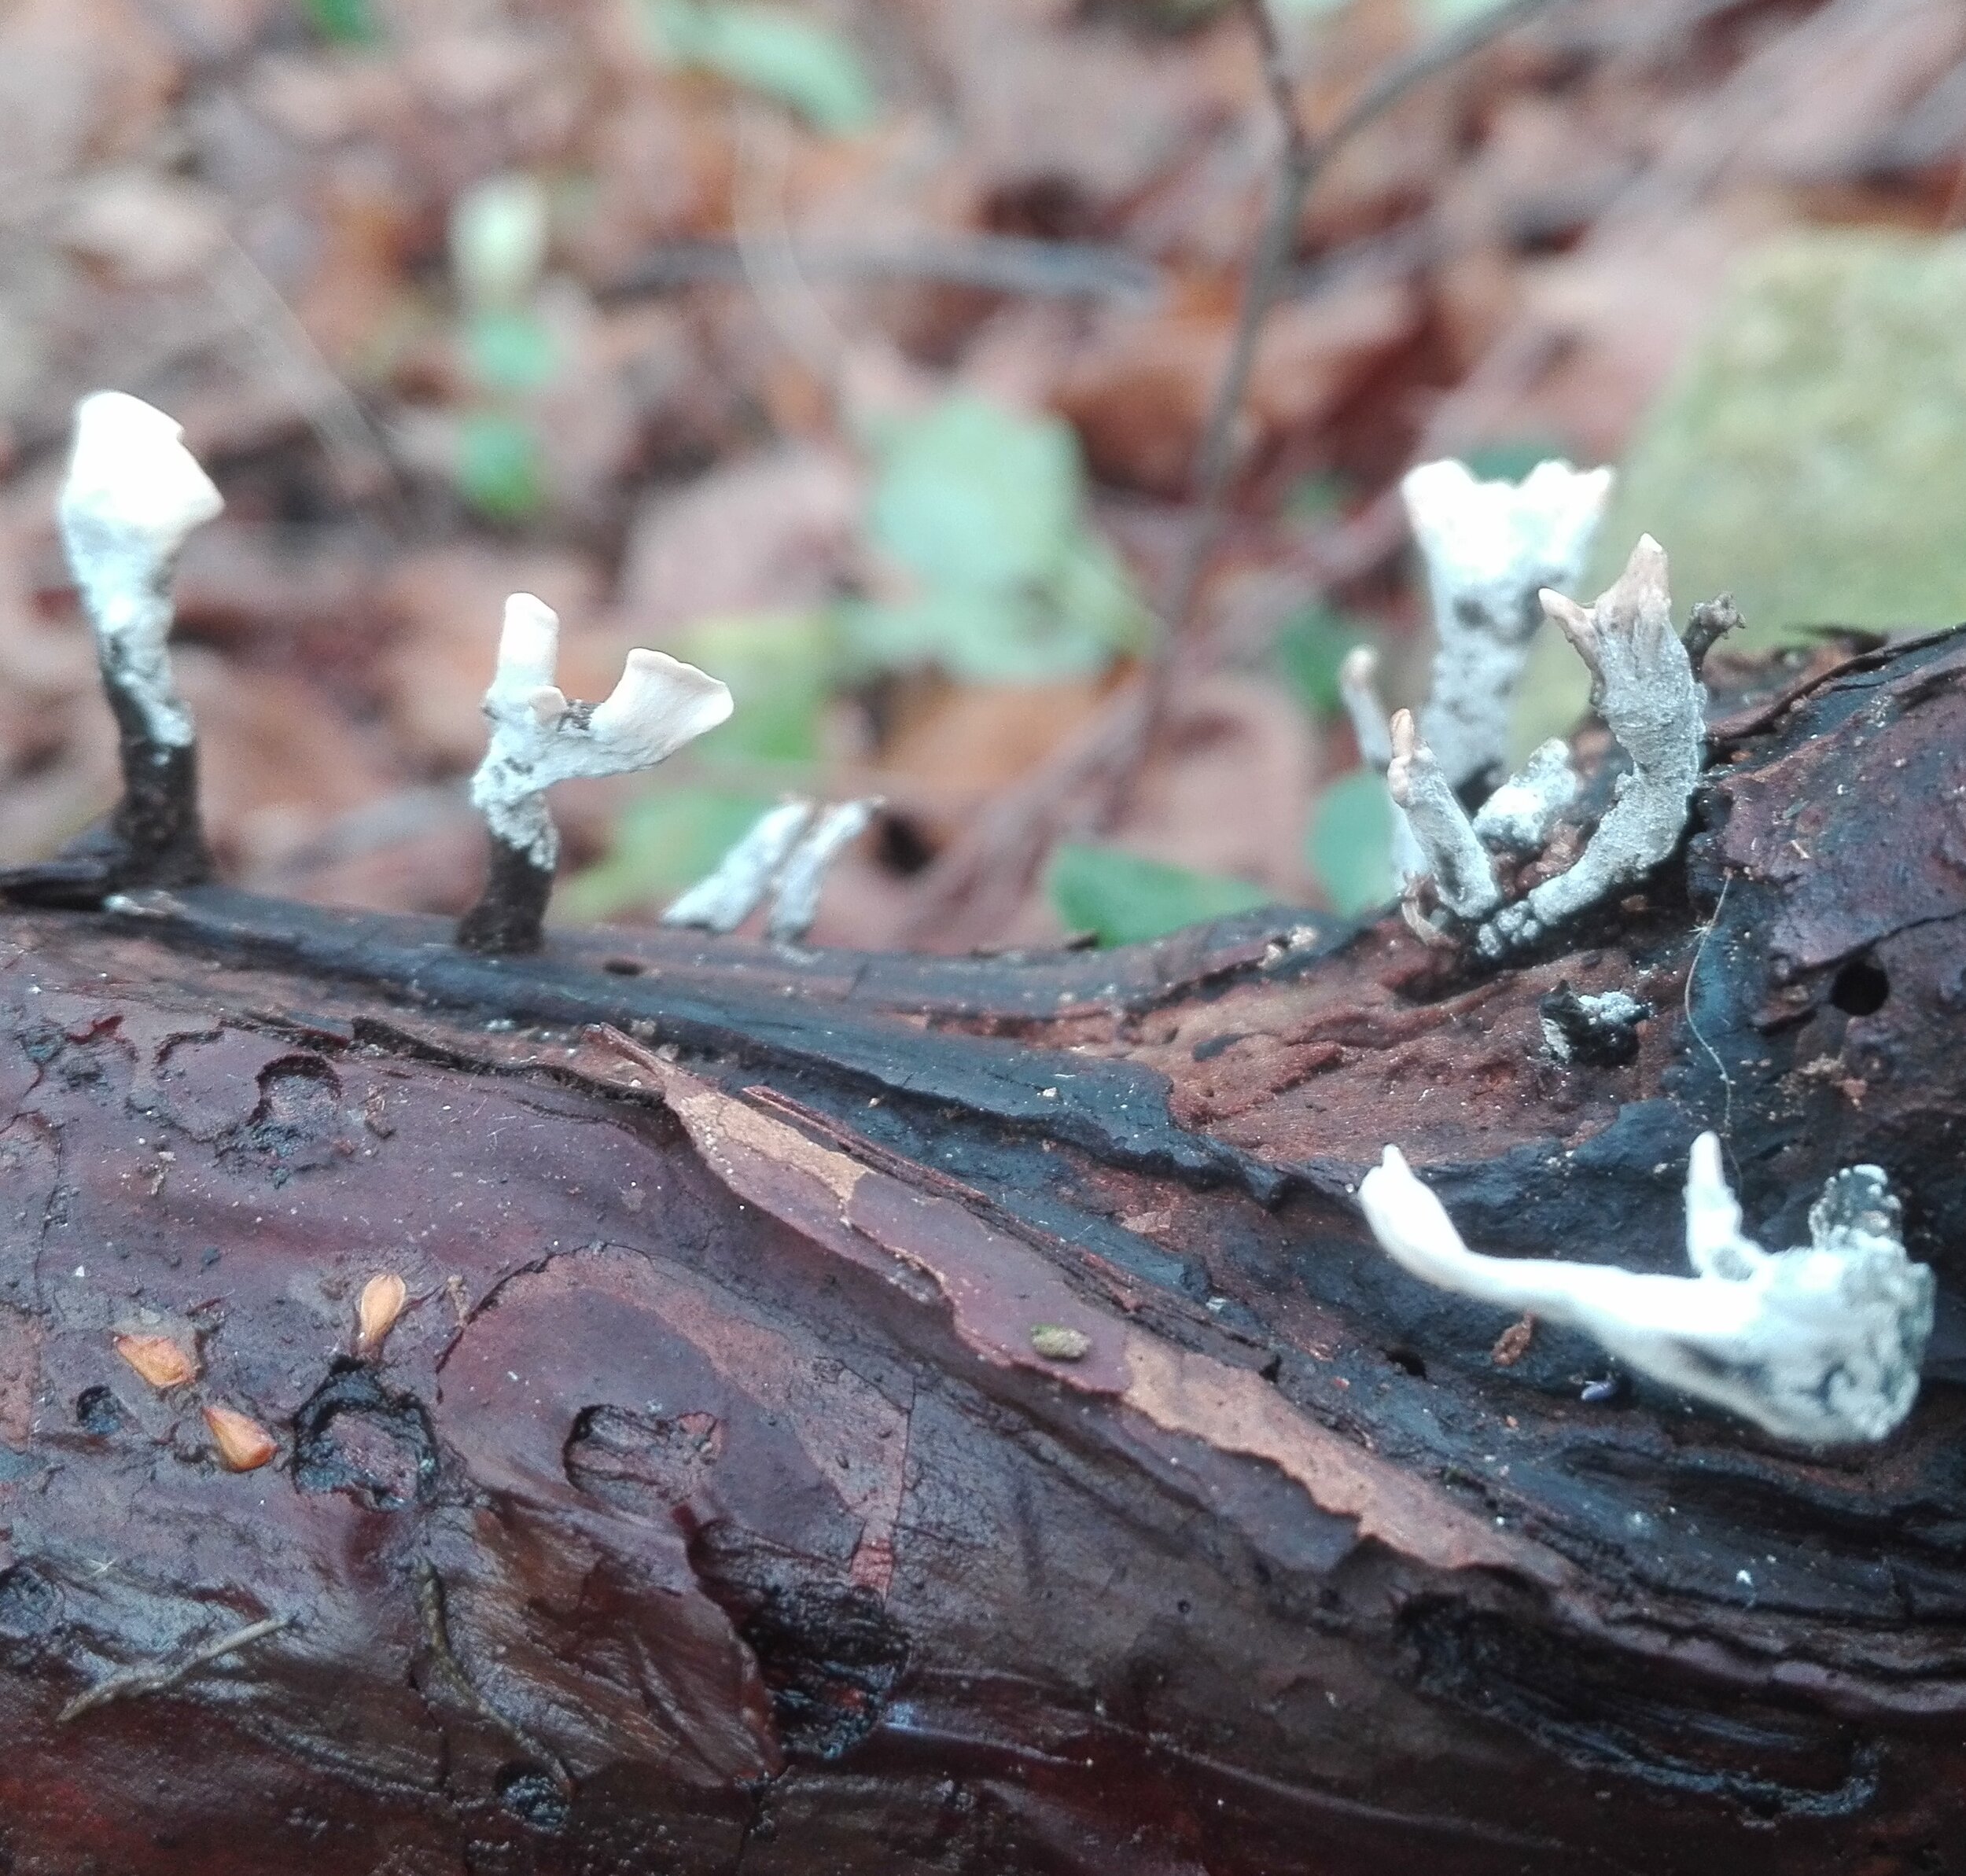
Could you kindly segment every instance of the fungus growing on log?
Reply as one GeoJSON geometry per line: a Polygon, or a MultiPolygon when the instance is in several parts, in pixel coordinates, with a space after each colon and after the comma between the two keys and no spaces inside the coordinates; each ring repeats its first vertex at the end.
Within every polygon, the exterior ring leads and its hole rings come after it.
{"type": "MultiPolygon", "coordinates": [[[[1657,889],[1499,963],[1384,915],[1350,924],[1274,907],[1119,949],[953,958],[777,947],[672,929],[553,934],[545,955],[488,957],[451,944],[448,921],[297,904],[205,884],[6,910],[0,961],[0,1863],[235,1876],[341,1863],[356,1870],[1003,1870],[1263,1876],[1417,1867],[1452,1876],[1564,1868],[1798,1876],[1937,1869],[1966,1832],[1960,1337],[1947,1337],[1966,1208],[1953,1149],[1965,1119],[1957,818],[1933,810],[1966,791],[1966,632],[1763,669],[1751,693],[1717,702],[1699,823],[1657,863],[1657,889]],[[1695,1150],[1685,1217],[1692,1277],[1645,1274],[1674,1228],[1679,1158],[1705,1127],[1719,1129],[1770,1241],[1807,1242],[1773,1256],[1746,1238],[1710,1139],[1695,1150]],[[1406,1146],[1365,1184],[1420,1260],[1495,1296],[1511,1326],[1393,1266],[1352,1189],[1389,1136],[1406,1146]],[[1570,1323],[1603,1332],[1622,1371],[1583,1390],[1570,1323]],[[1648,1349],[1662,1381],[1728,1413],[1622,1379],[1648,1349]],[[1473,1236],[1533,1255],[1474,1259],[1443,1208],[1473,1236]]],[[[1568,780],[1547,751],[1508,814],[1452,821],[1451,839],[1515,854],[1568,780]]],[[[1405,789],[1437,800],[1414,725],[1405,789]]]]}
{"type": "Polygon", "coordinates": [[[608,698],[595,704],[571,701],[555,686],[559,620],[552,610],[532,595],[518,593],[506,601],[495,673],[482,706],[490,726],[487,752],[472,780],[471,796],[488,824],[491,852],[486,891],[458,927],[458,943],[477,951],[521,953],[539,949],[559,852],[558,834],[545,801],[546,790],[555,782],[576,777],[598,778],[650,768],[729,717],[733,701],[724,683],[665,653],[639,648],[629,653],[623,675],[608,698]]]}
{"type": "Polygon", "coordinates": [[[827,871],[838,855],[866,829],[882,803],[872,797],[844,802],[820,812],[811,801],[796,798],[768,809],[726,853],[712,872],[686,891],[664,912],[662,923],[672,927],[692,927],[722,934],[735,930],[770,895],[773,904],[766,921],[766,934],[776,943],[795,943],[803,939],[815,918],[827,871]]]}
{"type": "Polygon", "coordinates": [[[1879,1440],[1902,1423],[1917,1396],[1920,1363],[1933,1324],[1935,1286],[1931,1270],[1908,1259],[1902,1238],[1901,1208],[1880,1168],[1850,1167],[1831,1178],[1810,1214],[1810,1245],[1771,1255],[1740,1234],[1740,1211],[1722,1172],[1718,1136],[1707,1131],[1693,1142],[1685,1190],[1685,1229],[1692,1278],[1637,1273],[1601,1264],[1490,1257],[1470,1251],[1436,1196],[1414,1175],[1394,1146],[1360,1185],[1359,1201],[1382,1248],[1422,1280],[1515,1311],[1581,1330],[1635,1372],[1738,1414],[1780,1438],[1819,1444],[1879,1440]]]}
{"type": "Polygon", "coordinates": [[[0,874],[0,888],[23,902],[87,905],[120,886],[183,886],[208,877],[212,869],[198,807],[195,726],[173,679],[167,642],[175,620],[171,586],[179,554],[190,532],[223,512],[223,498],[182,441],[182,427],[164,413],[126,393],[103,390],[82,399],[75,410],[72,447],[57,510],[64,551],[93,631],[104,687],[117,725],[123,793],[111,817],[50,860],[0,874]]]}
{"type": "Polygon", "coordinates": [[[1570,585],[1581,572],[1612,486],[1610,468],[1579,472],[1560,459],[1541,462],[1519,484],[1478,479],[1460,462],[1448,458],[1416,466],[1401,480],[1401,494],[1425,561],[1438,642],[1429,701],[1419,715],[1420,727],[1450,787],[1459,792],[1492,790],[1506,771],[1512,708],[1533,636],[1543,618],[1539,592],[1570,585]]]}

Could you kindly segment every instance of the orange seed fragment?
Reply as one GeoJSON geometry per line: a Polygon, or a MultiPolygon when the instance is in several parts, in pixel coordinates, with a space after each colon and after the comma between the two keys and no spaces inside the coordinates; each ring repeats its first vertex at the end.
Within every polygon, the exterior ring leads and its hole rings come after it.
{"type": "Polygon", "coordinates": [[[358,1352],[366,1355],[377,1352],[407,1302],[407,1286],[400,1277],[392,1273],[374,1276],[363,1287],[358,1302],[358,1352]]]}
{"type": "Polygon", "coordinates": [[[223,1463],[232,1471],[244,1472],[258,1469],[275,1456],[278,1447],[272,1436],[252,1418],[230,1408],[207,1405],[202,1411],[223,1463]]]}
{"type": "Polygon", "coordinates": [[[196,1357],[167,1335],[125,1333],[115,1336],[114,1344],[119,1355],[150,1385],[162,1391],[194,1380],[199,1372],[196,1357]]]}

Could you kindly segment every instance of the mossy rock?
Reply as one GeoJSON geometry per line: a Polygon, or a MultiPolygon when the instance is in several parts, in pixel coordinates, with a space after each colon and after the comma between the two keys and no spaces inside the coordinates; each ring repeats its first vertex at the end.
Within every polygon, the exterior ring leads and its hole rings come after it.
{"type": "MultiPolygon", "coordinates": [[[[1640,533],[1649,531],[1668,549],[1677,614],[1699,600],[1731,590],[1748,624],[1730,648],[1792,642],[1810,627],[1838,623],[1892,631],[1949,624],[1966,617],[1966,239],[1828,230],[1784,239],[1742,258],[1707,328],[1670,382],[1631,444],[1579,598],[1589,599],[1613,581],[1640,533]]],[[[1533,657],[1521,712],[1522,747],[1570,726],[1588,690],[1577,661],[1552,631],[1533,657]]]]}
{"type": "Polygon", "coordinates": [[[1731,589],[1753,633],[1790,635],[1807,625],[1846,624],[1885,629],[1952,623],[1966,614],[1966,240],[1868,233],[1814,233],[1757,251],[1743,259],[1711,323],[1640,429],[1598,543],[1594,590],[1613,579],[1639,532],[1651,532],[1670,554],[1676,595],[1688,602],[1731,589]]]}

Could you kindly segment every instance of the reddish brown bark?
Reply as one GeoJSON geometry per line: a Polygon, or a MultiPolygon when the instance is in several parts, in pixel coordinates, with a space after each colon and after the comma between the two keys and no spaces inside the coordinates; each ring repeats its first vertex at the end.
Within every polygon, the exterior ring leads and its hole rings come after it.
{"type": "Polygon", "coordinates": [[[1966,1838],[1966,1453],[1950,1322],[1966,1211],[1960,1013],[1966,1006],[1966,638],[1865,657],[1723,723],[1684,863],[1546,955],[1477,974],[1386,922],[1356,931],[1261,916],[1125,953],[1015,959],[809,957],[669,935],[570,938],[523,961],[459,952],[436,923],[341,917],[198,889],[103,914],[7,915],[0,1024],[0,1866],[20,1871],[1095,1871],[1945,1870],[1966,1838]],[[1542,1329],[1490,1359],[1506,1319],[1419,1287],[1364,1238],[1349,1187],[1388,1139],[1407,1149],[1476,1242],[1677,1268],[1685,1146],[1707,1124],[1730,1141],[1751,1226],[1786,1242],[1827,1172],[1861,1158],[1887,1168],[1946,1298],[1927,1389],[1909,1424],[1880,1449],[1812,1455],[1645,1389],[1581,1401],[1602,1358],[1542,1329]],[[1653,1008],[1634,1062],[1563,1068],[1541,1048],[1539,1002],[1560,984],[1632,989],[1653,1008]],[[355,1357],[356,1296],[377,1272],[400,1274],[411,1301],[373,1360],[355,1357]],[[197,1379],[159,1390],[116,1352],[118,1333],[168,1336],[197,1357],[197,1379]],[[239,1412],[276,1436],[271,1464],[225,1470],[201,1409],[239,1412]]]}

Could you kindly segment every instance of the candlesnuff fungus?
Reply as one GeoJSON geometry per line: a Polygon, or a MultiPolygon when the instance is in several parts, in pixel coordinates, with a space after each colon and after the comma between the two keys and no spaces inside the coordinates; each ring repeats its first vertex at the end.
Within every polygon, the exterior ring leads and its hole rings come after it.
{"type": "Polygon", "coordinates": [[[485,816],[492,840],[489,873],[485,893],[459,925],[458,941],[472,950],[511,953],[538,949],[558,853],[558,835],[545,802],[545,792],[554,782],[578,777],[598,777],[649,768],[730,716],[731,695],[723,682],[665,653],[639,648],[628,653],[624,673],[608,698],[595,704],[571,701],[554,686],[559,621],[553,611],[530,594],[507,599],[495,673],[482,705],[491,726],[487,752],[471,781],[471,799],[485,816]]]}
{"type": "Polygon", "coordinates": [[[1618,580],[1588,609],[1553,591],[1542,594],[1542,604],[1593,673],[1592,702],[1633,765],[1618,785],[1616,797],[1574,864],[1497,914],[1478,936],[1483,954],[1497,957],[1641,877],[1672,854],[1682,833],[1704,758],[1704,690],[1672,624],[1666,554],[1651,535],[1642,535],[1618,580]]]}
{"type": "Polygon", "coordinates": [[[1881,1169],[1863,1164],[1833,1175],[1810,1215],[1810,1245],[1772,1254],[1741,1235],[1740,1208],[1725,1179],[1717,1135],[1706,1132],[1692,1143],[1686,1189],[1686,1231],[1692,1278],[1636,1273],[1605,1265],[1483,1256],[1468,1249],[1441,1204],[1391,1145],[1360,1186],[1359,1198],[1377,1241],[1408,1271],[1434,1285],[1589,1333],[1632,1370],[1735,1412],[1779,1437],[1819,1444],[1881,1440],[1905,1418],[1917,1394],[1920,1366],[1934,1320],[1933,1273],[1907,1257],[1900,1232],[1900,1208],[1881,1169]]]}
{"type": "Polygon", "coordinates": [[[1544,617],[1537,599],[1541,589],[1567,587],[1579,576],[1610,493],[1614,473],[1607,467],[1580,473],[1562,459],[1541,462],[1519,484],[1477,479],[1463,463],[1450,458],[1416,466],[1400,485],[1408,516],[1426,563],[1438,642],[1429,701],[1419,714],[1419,726],[1450,786],[1457,792],[1493,787],[1506,771],[1511,711],[1532,640],[1544,617]]]}
{"type": "Polygon", "coordinates": [[[1391,758],[1386,770],[1387,786],[1395,804],[1404,814],[1412,837],[1435,884],[1442,905],[1456,918],[1472,921],[1484,917],[1502,903],[1492,863],[1464,807],[1439,767],[1431,749],[1418,734],[1411,712],[1401,710],[1393,717],[1390,727],[1391,758]]]}
{"type": "Polygon", "coordinates": [[[726,851],[713,870],[681,893],[661,914],[664,925],[725,933],[736,929],[760,903],[812,822],[815,809],[809,800],[793,797],[764,811],[742,837],[726,851]]]}
{"type": "Polygon", "coordinates": [[[223,511],[223,498],[182,442],[181,426],[164,413],[123,392],[104,391],[84,397],[76,407],[72,447],[57,512],[64,550],[95,637],[99,670],[117,723],[124,793],[108,823],[87,833],[54,859],[8,874],[5,885],[14,897],[90,904],[121,885],[189,885],[208,877],[212,868],[198,813],[195,737],[192,719],[173,682],[167,644],[174,620],[170,587],[179,554],[190,532],[223,511]]]}
{"type": "Polygon", "coordinates": [[[714,870],[678,897],[663,914],[663,924],[725,933],[739,926],[770,894],[774,903],[767,921],[767,935],[777,942],[792,943],[803,938],[814,921],[827,870],[836,856],[866,829],[882,802],[871,796],[839,804],[822,812],[804,798],[793,798],[766,811],[723,855],[714,870]]]}

